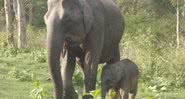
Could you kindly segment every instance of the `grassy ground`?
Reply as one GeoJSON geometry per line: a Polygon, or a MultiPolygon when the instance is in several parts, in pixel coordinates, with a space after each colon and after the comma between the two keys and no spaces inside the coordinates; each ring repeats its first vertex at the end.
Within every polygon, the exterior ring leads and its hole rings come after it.
{"type": "MultiPolygon", "coordinates": [[[[31,95],[30,94],[33,89],[42,89],[40,91],[36,90],[39,94],[38,95],[43,95],[44,99],[52,99],[52,85],[51,81],[47,80],[49,77],[48,68],[47,64],[45,60],[45,51],[35,51],[25,50],[21,52],[15,51],[16,50],[10,51],[2,51],[1,49],[0,54],[0,99],[31,99],[31,96],[37,96],[37,95],[36,93],[31,95]],[[34,84],[37,81],[41,82],[39,83],[41,84],[36,87],[34,85],[34,84]],[[45,96],[44,92],[48,93],[45,96]]],[[[153,92],[148,89],[144,83],[139,83],[139,88],[138,92],[137,99],[185,99],[185,90],[183,89],[177,91],[161,92],[163,93],[153,92]]],[[[76,81],[75,86],[76,88],[80,95],[82,91],[82,83],[78,83],[81,81],[80,77],[76,76],[75,81],[76,81]]],[[[99,99],[100,94],[95,99],[99,99]]]]}

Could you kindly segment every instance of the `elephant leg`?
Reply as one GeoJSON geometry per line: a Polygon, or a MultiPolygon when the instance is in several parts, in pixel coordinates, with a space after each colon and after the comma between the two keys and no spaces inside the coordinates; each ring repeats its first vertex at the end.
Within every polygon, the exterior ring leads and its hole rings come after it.
{"type": "Polygon", "coordinates": [[[121,99],[120,89],[118,88],[117,87],[115,91],[116,93],[116,94],[113,99],[121,99]]]}
{"type": "Polygon", "coordinates": [[[101,24],[104,22],[103,19],[100,18],[96,16],[95,18],[96,22],[93,22],[92,26],[89,32],[86,37],[86,40],[83,45],[84,53],[85,56],[84,61],[84,88],[85,94],[88,94],[83,96],[83,99],[91,99],[94,97],[88,93],[94,90],[95,90],[96,86],[97,71],[99,62],[100,62],[100,57],[102,52],[104,40],[104,24],[101,24]]]}
{"type": "MultiPolygon", "coordinates": [[[[97,71],[99,59],[98,57],[93,57],[95,56],[90,54],[92,53],[88,52],[86,55],[85,59],[84,74],[84,81],[85,87],[84,85],[85,89],[85,93],[89,93],[91,91],[95,90],[96,81],[97,71]]],[[[94,98],[90,95],[87,95],[83,96],[83,99],[90,99],[94,98]]]]}
{"type": "Polygon", "coordinates": [[[106,63],[108,64],[112,64],[118,61],[120,61],[120,53],[119,46],[118,44],[115,48],[114,46],[113,55],[113,56],[111,60],[106,63]]]}
{"type": "Polygon", "coordinates": [[[131,99],[135,99],[136,93],[137,95],[138,83],[137,78],[133,80],[132,83],[132,90],[129,92],[133,95],[131,95],[131,99]]]}
{"type": "Polygon", "coordinates": [[[76,61],[75,56],[72,52],[73,51],[68,50],[67,53],[64,58],[62,62],[62,67],[61,72],[62,70],[63,83],[63,87],[64,89],[63,94],[63,98],[66,99],[78,99],[78,95],[79,94],[75,93],[75,90],[73,86],[72,79],[72,78],[75,68],[76,61]]]}
{"type": "Polygon", "coordinates": [[[121,99],[129,99],[130,87],[130,83],[128,78],[127,78],[122,81],[121,82],[121,88],[120,92],[121,96],[121,99]]]}
{"type": "Polygon", "coordinates": [[[131,99],[135,99],[137,93],[137,89],[136,89],[130,94],[132,94],[131,97],[131,99]]]}
{"type": "Polygon", "coordinates": [[[129,99],[129,93],[126,89],[124,92],[124,94],[122,98],[123,99],[129,99]]]}

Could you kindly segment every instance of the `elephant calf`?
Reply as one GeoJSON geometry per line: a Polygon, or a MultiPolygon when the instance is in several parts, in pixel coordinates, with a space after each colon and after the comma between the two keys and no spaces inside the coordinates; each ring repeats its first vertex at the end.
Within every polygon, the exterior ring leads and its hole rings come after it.
{"type": "Polygon", "coordinates": [[[102,85],[101,83],[102,91],[102,99],[105,99],[106,95],[106,94],[109,90],[110,89],[114,89],[116,92],[116,99],[128,99],[129,95],[129,93],[132,94],[131,99],[134,99],[136,95],[137,91],[138,83],[138,77],[139,73],[137,65],[130,60],[129,59],[125,59],[123,60],[122,60],[113,64],[108,65],[104,66],[102,72],[101,79],[102,85]]]}

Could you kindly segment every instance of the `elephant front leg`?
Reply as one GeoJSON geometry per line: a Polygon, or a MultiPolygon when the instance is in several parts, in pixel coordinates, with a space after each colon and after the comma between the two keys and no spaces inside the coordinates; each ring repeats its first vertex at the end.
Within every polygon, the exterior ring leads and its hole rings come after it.
{"type": "Polygon", "coordinates": [[[94,54],[93,54],[92,56],[90,52],[88,52],[85,57],[84,73],[84,81],[85,87],[84,85],[85,96],[84,94],[83,99],[91,99],[94,97],[88,94],[90,93],[90,92],[94,90],[95,90],[96,84],[96,79],[97,73],[98,63],[99,57],[97,57],[99,55],[94,54]],[[94,55],[95,55],[97,56],[95,57],[94,55]]]}
{"type": "Polygon", "coordinates": [[[73,88],[72,78],[75,68],[75,64],[76,62],[75,57],[71,51],[67,51],[67,53],[64,58],[62,62],[62,67],[61,72],[62,70],[63,84],[63,89],[64,87],[63,95],[63,99],[78,99],[78,95],[75,91],[74,86],[73,88]]]}

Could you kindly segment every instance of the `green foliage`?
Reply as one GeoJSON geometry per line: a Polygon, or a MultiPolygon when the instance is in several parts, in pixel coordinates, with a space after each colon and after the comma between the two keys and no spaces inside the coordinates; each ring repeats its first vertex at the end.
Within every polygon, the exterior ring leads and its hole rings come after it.
{"type": "Polygon", "coordinates": [[[0,8],[3,8],[4,2],[4,0],[1,0],[0,3],[0,8]]]}
{"type": "Polygon", "coordinates": [[[10,48],[3,48],[1,49],[0,50],[0,56],[3,57],[21,57],[18,55],[23,55],[28,54],[26,56],[35,61],[41,63],[45,63],[46,61],[46,59],[47,55],[46,57],[47,52],[46,49],[40,49],[42,48],[38,49],[24,49],[10,48]]]}
{"type": "Polygon", "coordinates": [[[0,32],[0,48],[6,46],[7,46],[7,37],[8,37],[7,33],[3,32],[0,32]]]}
{"type": "Polygon", "coordinates": [[[100,94],[101,90],[99,89],[95,89],[97,90],[90,91],[90,93],[85,93],[82,95],[90,95],[94,97],[95,98],[97,98],[100,94]]]}
{"type": "Polygon", "coordinates": [[[171,1],[173,0],[152,0],[151,9],[153,9],[154,10],[157,15],[158,13],[158,16],[161,16],[165,14],[171,13],[175,13],[176,11],[175,12],[175,7],[174,7],[172,2],[171,1]]]}
{"type": "MultiPolygon", "coordinates": [[[[83,76],[82,72],[80,68],[77,68],[74,72],[73,76],[72,80],[73,79],[75,85],[82,87],[83,87],[83,76]]],[[[78,67],[79,67],[79,66],[78,65],[78,67]]]]}
{"type": "Polygon", "coordinates": [[[45,49],[42,49],[38,50],[33,50],[31,53],[31,57],[37,62],[41,63],[45,63],[46,61],[46,50],[45,49]]]}
{"type": "MultiPolygon", "coordinates": [[[[156,99],[160,98],[163,99],[170,99],[171,97],[175,97],[175,99],[183,99],[185,96],[181,93],[185,91],[179,91],[175,89],[183,89],[184,75],[184,69],[183,67],[185,55],[184,49],[179,49],[178,52],[175,48],[173,51],[168,49],[164,49],[158,50],[156,49],[151,52],[149,48],[153,49],[151,42],[147,48],[134,47],[130,46],[128,47],[134,48],[136,54],[133,54],[133,57],[129,57],[136,63],[137,63],[140,69],[139,89],[138,93],[137,98],[156,99]],[[150,57],[151,53],[156,53],[151,55],[150,57]],[[151,62],[153,59],[153,63],[151,62]],[[149,64],[153,64],[152,66],[149,64]]],[[[6,99],[13,99],[11,98],[18,95],[21,97],[16,97],[16,99],[23,98],[27,98],[30,91],[30,96],[34,99],[34,98],[38,99],[40,97],[48,99],[52,99],[52,89],[53,87],[51,82],[46,80],[48,77],[48,68],[46,63],[41,63],[34,60],[31,53],[40,52],[45,51],[41,49],[19,49],[17,53],[16,57],[6,57],[0,56],[0,76],[2,80],[0,84],[0,89],[5,89],[0,91],[0,95],[3,99],[9,97],[6,99]],[[31,81],[35,82],[35,86],[31,86],[31,81]],[[18,91],[16,90],[12,90],[13,88],[18,89],[23,89],[18,91]],[[4,94],[9,91],[12,94],[4,94]],[[35,81],[36,77],[40,81],[35,81]],[[40,86],[41,87],[36,87],[36,85],[40,86]],[[31,59],[34,62],[30,62],[31,59]],[[15,66],[16,67],[12,67],[12,65],[15,66]]],[[[83,83],[82,72],[79,67],[75,71],[73,78],[74,85],[79,94],[83,91],[83,83]]],[[[100,83],[101,70],[102,66],[100,65],[98,69],[96,90],[89,93],[98,99],[99,99],[100,95],[100,83]]],[[[146,44],[141,41],[140,46],[146,44]]],[[[127,46],[123,47],[127,49],[127,46]]],[[[0,48],[0,54],[2,51],[0,48]]],[[[151,41],[149,38],[147,40],[151,41]]],[[[34,56],[36,55],[38,54],[34,54],[34,56]]],[[[147,41],[142,41],[145,42],[147,41]]],[[[125,55],[127,54],[122,54],[125,55]]],[[[108,95],[111,96],[113,95],[108,95]]]]}
{"type": "Polygon", "coordinates": [[[165,77],[164,75],[164,77],[171,81],[172,81],[172,85],[176,87],[174,88],[178,88],[178,89],[183,87],[184,89],[185,87],[185,81],[184,76],[185,78],[185,71],[184,73],[185,68],[185,66],[184,68],[185,62],[183,60],[185,59],[184,55],[185,55],[184,49],[177,49],[179,50],[174,49],[169,51],[163,50],[165,51],[169,54],[164,55],[167,57],[163,58],[164,62],[165,60],[165,65],[168,65],[168,69],[167,67],[165,71],[164,72],[165,77]]]}
{"type": "Polygon", "coordinates": [[[0,56],[7,57],[15,57],[17,54],[18,53],[18,49],[12,48],[8,49],[2,49],[0,50],[1,52],[0,56]]]}
{"type": "Polygon", "coordinates": [[[102,90],[99,89],[97,89],[90,92],[90,94],[95,98],[97,98],[98,95],[100,95],[100,91],[102,90]]]}
{"type": "Polygon", "coordinates": [[[34,16],[34,19],[32,23],[33,26],[37,27],[41,27],[45,26],[44,20],[43,17],[47,10],[47,2],[42,0],[33,0],[34,6],[34,14],[33,12],[34,16]]]}
{"type": "Polygon", "coordinates": [[[168,81],[166,80],[165,82],[164,78],[158,77],[154,77],[153,80],[152,78],[150,82],[149,80],[149,87],[147,87],[151,90],[153,91],[151,92],[163,92],[171,90],[170,89],[171,83],[168,81]]]}
{"type": "Polygon", "coordinates": [[[113,99],[116,95],[116,94],[115,90],[111,89],[108,95],[112,98],[110,99],[113,99]]]}
{"type": "Polygon", "coordinates": [[[97,73],[97,78],[96,87],[99,88],[101,87],[101,80],[102,68],[104,66],[100,65],[99,65],[97,73]]]}
{"type": "Polygon", "coordinates": [[[40,82],[40,81],[37,80],[33,82],[33,86],[34,88],[30,93],[30,97],[31,95],[32,99],[43,99],[48,96],[48,92],[45,88],[45,87],[42,86],[40,82]]]}
{"type": "Polygon", "coordinates": [[[11,71],[8,72],[7,77],[12,78],[14,78],[20,81],[33,81],[35,79],[35,75],[28,70],[22,70],[24,71],[17,70],[14,66],[11,71]]]}
{"type": "MultiPolygon", "coordinates": [[[[121,42],[121,49],[123,53],[123,58],[129,58],[135,62],[139,67],[140,71],[140,82],[144,83],[148,86],[146,87],[153,92],[159,93],[163,92],[167,92],[181,88],[184,88],[185,84],[184,83],[184,72],[185,68],[184,66],[185,64],[183,60],[184,60],[184,46],[183,44],[181,49],[176,49],[176,43],[175,39],[176,39],[175,29],[176,25],[174,24],[176,20],[175,19],[174,21],[175,17],[172,13],[165,14],[162,16],[156,16],[156,14],[151,12],[146,11],[148,10],[143,10],[142,12],[140,11],[135,14],[126,14],[125,17],[126,24],[125,33],[121,42]]],[[[163,3],[167,4],[168,1],[164,1],[163,3]]],[[[157,3],[161,3],[163,2],[154,1],[157,3]]]]}
{"type": "Polygon", "coordinates": [[[28,45],[33,48],[47,47],[46,46],[46,29],[45,28],[41,29],[43,28],[39,29],[37,29],[39,28],[31,25],[28,25],[27,27],[28,37],[27,35],[28,39],[28,45]]]}

